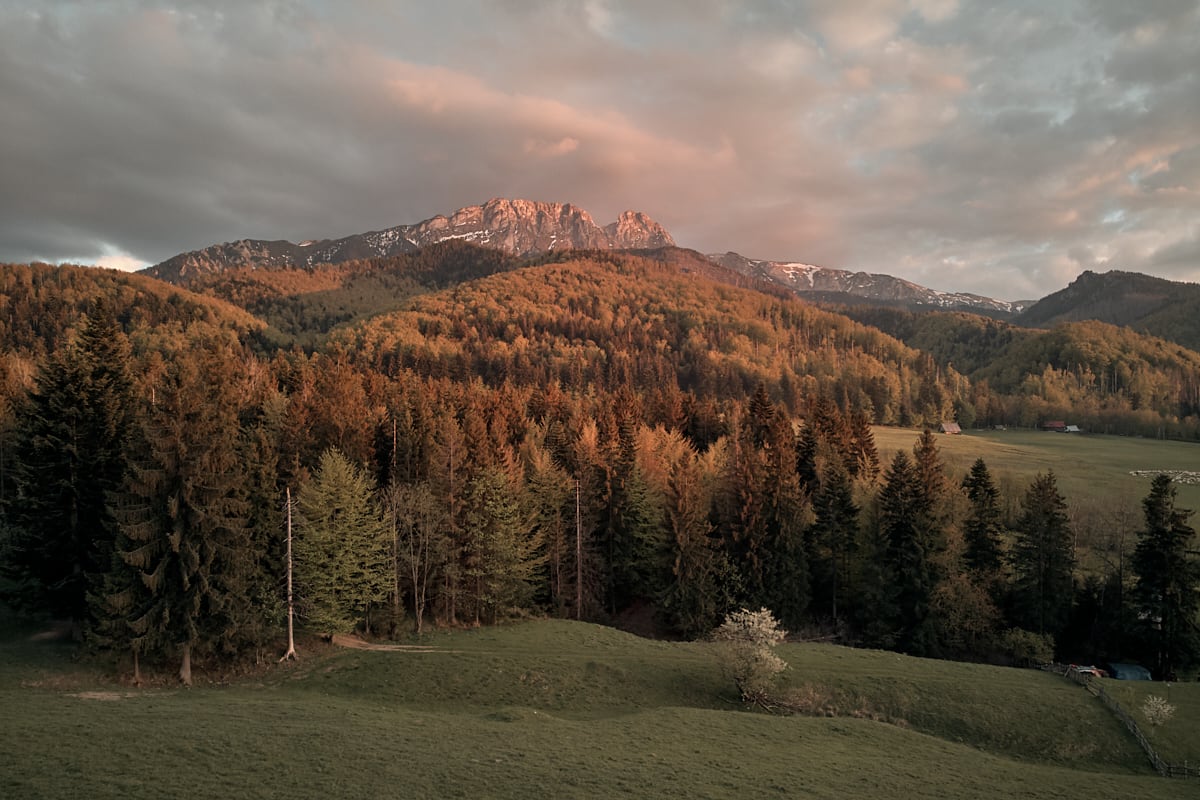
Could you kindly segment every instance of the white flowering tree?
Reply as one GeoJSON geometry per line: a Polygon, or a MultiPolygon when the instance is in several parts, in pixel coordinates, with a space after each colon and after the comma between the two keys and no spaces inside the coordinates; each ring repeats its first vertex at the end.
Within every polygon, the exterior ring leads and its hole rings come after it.
{"type": "Polygon", "coordinates": [[[721,645],[722,666],[735,682],[744,701],[763,706],[771,706],[770,696],[776,677],[787,668],[787,664],[774,652],[775,646],[785,640],[786,634],[767,608],[756,611],[742,610],[729,613],[722,624],[713,634],[713,639],[721,645]]]}
{"type": "Polygon", "coordinates": [[[1156,695],[1148,695],[1141,707],[1141,712],[1152,728],[1156,729],[1170,720],[1174,715],[1176,708],[1163,697],[1156,695]]]}

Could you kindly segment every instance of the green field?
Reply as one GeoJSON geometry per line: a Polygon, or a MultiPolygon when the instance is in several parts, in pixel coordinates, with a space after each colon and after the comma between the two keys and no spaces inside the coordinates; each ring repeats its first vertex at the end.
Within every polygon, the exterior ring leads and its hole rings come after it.
{"type": "MultiPolygon", "coordinates": [[[[1016,493],[1015,503],[1037,473],[1053,470],[1061,491],[1069,504],[1084,505],[1100,502],[1126,505],[1140,517],[1142,499],[1149,493],[1151,478],[1130,475],[1133,470],[1186,470],[1200,472],[1200,444],[1103,435],[1083,435],[1024,430],[990,431],[968,431],[961,435],[938,435],[937,442],[951,477],[957,481],[965,475],[976,458],[983,457],[999,488],[1008,493],[1016,493]]],[[[921,431],[913,429],[874,427],[874,434],[882,465],[889,463],[895,452],[901,449],[911,450],[921,431]]],[[[1200,511],[1200,485],[1176,484],[1178,506],[1200,511]]]]}
{"type": "MultiPolygon", "coordinates": [[[[784,645],[788,684],[809,691],[828,716],[781,717],[742,710],[707,644],[653,642],[585,623],[538,621],[503,627],[433,634],[422,640],[433,652],[375,652],[309,644],[300,663],[272,666],[227,685],[131,689],[95,668],[73,662],[69,645],[29,640],[29,629],[10,628],[0,636],[0,796],[17,798],[190,797],[738,797],[919,798],[923,797],[1170,798],[1200,795],[1200,784],[1157,778],[1135,744],[1097,700],[1063,678],[1041,672],[927,661],[888,653],[809,644],[784,645]]],[[[1172,701],[1200,708],[1200,685],[1173,686],[1172,701]]],[[[1186,757],[1197,740],[1178,738],[1169,725],[1155,735],[1186,757]]]]}

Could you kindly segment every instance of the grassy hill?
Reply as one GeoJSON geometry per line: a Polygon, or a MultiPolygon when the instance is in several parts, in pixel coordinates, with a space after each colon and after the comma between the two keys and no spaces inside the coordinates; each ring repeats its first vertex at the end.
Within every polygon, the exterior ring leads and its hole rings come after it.
{"type": "MultiPolygon", "coordinates": [[[[72,662],[66,645],[28,641],[28,631],[9,629],[0,635],[0,700],[6,712],[0,731],[0,794],[11,797],[102,797],[221,796],[298,798],[340,796],[468,797],[725,797],[734,796],[877,797],[880,791],[906,798],[961,796],[1086,798],[1176,798],[1196,787],[1155,777],[1134,742],[1087,692],[1052,674],[912,659],[887,653],[808,644],[785,645],[780,653],[792,664],[786,679],[828,698],[838,717],[778,717],[741,710],[708,645],[646,641],[602,627],[561,621],[536,621],[505,627],[433,634],[422,641],[431,651],[383,652],[309,647],[299,663],[273,667],[232,685],[212,685],[188,691],[163,688],[132,690],[72,662]]],[[[1177,688],[1172,700],[1197,700],[1190,685],[1177,688]]],[[[1164,742],[1173,734],[1169,726],[1157,733],[1164,742]]]]}

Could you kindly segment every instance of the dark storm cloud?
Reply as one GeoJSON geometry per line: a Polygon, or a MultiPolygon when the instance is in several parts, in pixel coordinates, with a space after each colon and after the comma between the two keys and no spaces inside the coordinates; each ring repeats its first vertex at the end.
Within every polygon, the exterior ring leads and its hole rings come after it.
{"type": "Polygon", "coordinates": [[[8,3],[0,12],[0,260],[75,259],[130,266],[156,262],[184,250],[242,237],[302,239],[341,235],[413,221],[499,196],[574,202],[605,223],[629,207],[662,220],[683,246],[897,274],[935,287],[1017,298],[1040,296],[1061,287],[1082,269],[1133,269],[1195,281],[1200,134],[1197,2],[958,3],[953,0],[782,3],[704,2],[310,2],[182,3],[8,3]]]}

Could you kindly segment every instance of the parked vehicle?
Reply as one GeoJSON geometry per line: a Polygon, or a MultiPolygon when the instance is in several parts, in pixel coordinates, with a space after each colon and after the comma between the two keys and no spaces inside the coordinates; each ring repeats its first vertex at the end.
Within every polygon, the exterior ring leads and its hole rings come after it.
{"type": "Polygon", "coordinates": [[[1071,664],[1068,669],[1072,670],[1081,675],[1090,675],[1094,677],[1102,678],[1109,677],[1108,673],[1104,670],[1094,665],[1079,665],[1071,664]]]}
{"type": "Polygon", "coordinates": [[[1153,679],[1148,669],[1138,664],[1122,663],[1111,663],[1107,665],[1109,674],[1115,679],[1122,680],[1141,680],[1148,681],[1153,679]]]}

